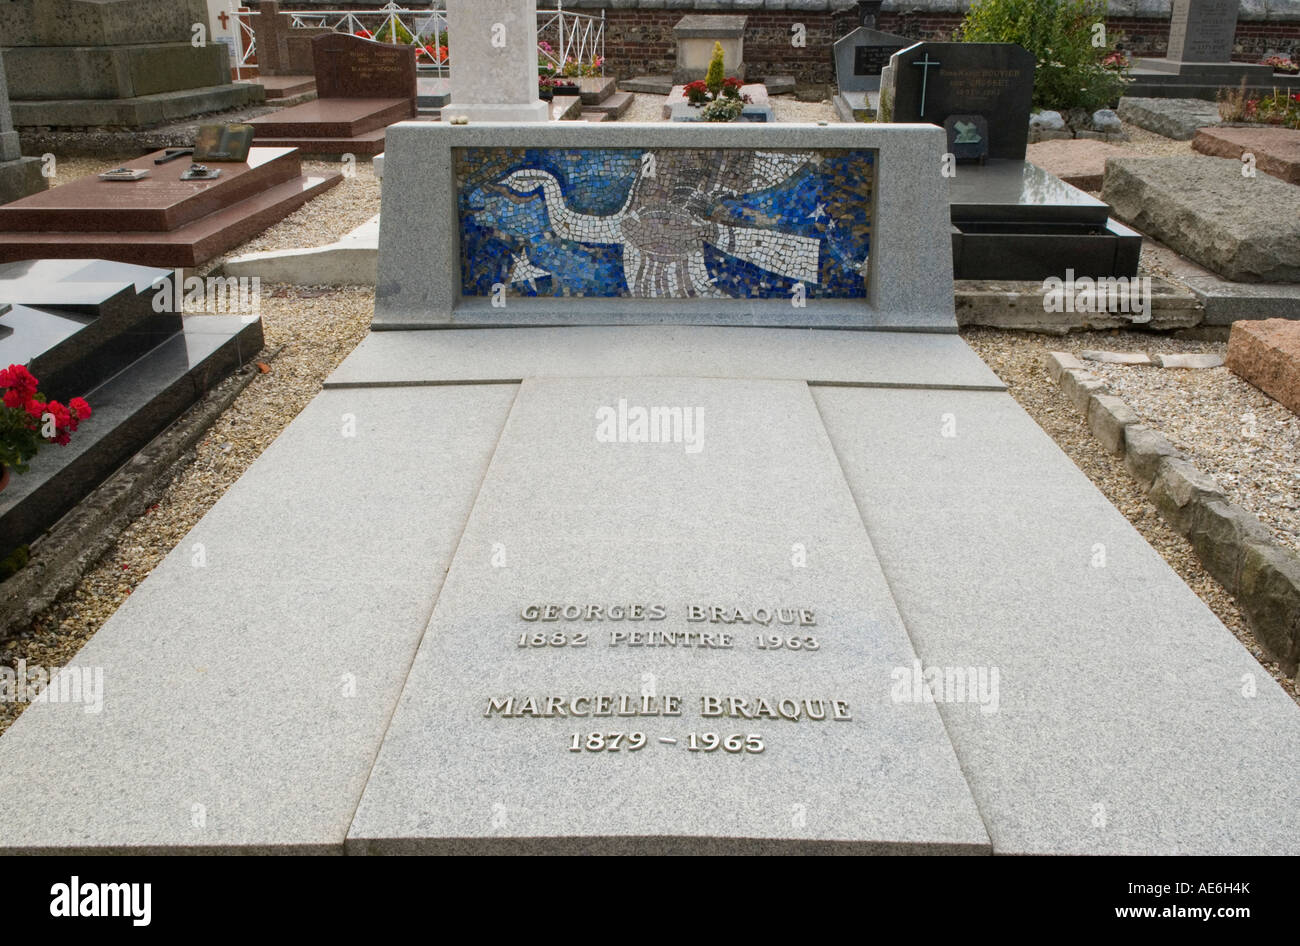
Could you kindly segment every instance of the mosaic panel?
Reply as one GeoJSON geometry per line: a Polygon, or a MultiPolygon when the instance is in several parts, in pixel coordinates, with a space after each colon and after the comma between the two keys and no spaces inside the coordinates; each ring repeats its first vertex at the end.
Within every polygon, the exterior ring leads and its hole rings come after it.
{"type": "Polygon", "coordinates": [[[767,151],[734,149],[652,149],[469,148],[452,150],[460,219],[462,294],[565,297],[718,298],[857,298],[866,296],[875,166],[874,150],[767,151]]]}

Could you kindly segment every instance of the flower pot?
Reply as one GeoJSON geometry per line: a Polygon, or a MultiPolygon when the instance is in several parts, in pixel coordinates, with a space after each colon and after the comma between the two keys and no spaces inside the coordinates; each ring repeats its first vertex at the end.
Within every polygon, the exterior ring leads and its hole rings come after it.
{"type": "Polygon", "coordinates": [[[550,87],[539,87],[539,97],[541,100],[548,101],[552,100],[554,93],[554,89],[550,87]]]}
{"type": "Polygon", "coordinates": [[[555,86],[553,91],[555,95],[566,96],[576,96],[580,95],[580,87],[575,84],[570,84],[566,85],[559,85],[555,86]]]}

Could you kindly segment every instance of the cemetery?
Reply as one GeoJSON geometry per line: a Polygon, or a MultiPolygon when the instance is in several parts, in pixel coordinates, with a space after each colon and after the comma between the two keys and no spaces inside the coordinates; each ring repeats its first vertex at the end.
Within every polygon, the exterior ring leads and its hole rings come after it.
{"type": "Polygon", "coordinates": [[[0,28],[0,851],[9,854],[816,854],[1270,855],[1300,853],[1300,66],[1300,1],[1038,2],[1035,18],[1013,16],[1020,0],[815,0],[748,2],[477,0],[420,2],[8,0],[0,28]]]}

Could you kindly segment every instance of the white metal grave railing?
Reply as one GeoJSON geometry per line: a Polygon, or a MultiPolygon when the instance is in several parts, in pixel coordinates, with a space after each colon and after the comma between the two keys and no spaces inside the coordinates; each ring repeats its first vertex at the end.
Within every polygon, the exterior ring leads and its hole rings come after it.
{"type": "MultiPolygon", "coordinates": [[[[448,32],[445,9],[412,10],[391,2],[376,10],[342,10],[282,11],[290,20],[290,28],[323,29],[376,38],[386,42],[409,43],[420,48],[416,61],[424,74],[446,75],[449,65],[449,49],[438,41],[448,32]]],[[[559,2],[554,10],[538,10],[539,64],[559,73],[570,60],[577,66],[604,76],[604,12],[597,16],[565,11],[559,2]]],[[[236,11],[238,26],[235,32],[236,69],[241,79],[255,66],[256,42],[251,10],[242,7],[236,11]]]]}

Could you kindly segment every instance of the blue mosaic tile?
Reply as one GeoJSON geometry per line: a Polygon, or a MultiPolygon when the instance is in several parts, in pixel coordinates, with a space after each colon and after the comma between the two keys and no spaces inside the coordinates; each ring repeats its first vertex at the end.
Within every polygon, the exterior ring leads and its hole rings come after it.
{"type": "Polygon", "coordinates": [[[460,225],[462,294],[489,297],[498,286],[511,296],[705,298],[790,298],[801,284],[807,298],[858,298],[866,296],[876,152],[869,150],[775,151],[728,149],[489,149],[454,149],[460,225]]]}

